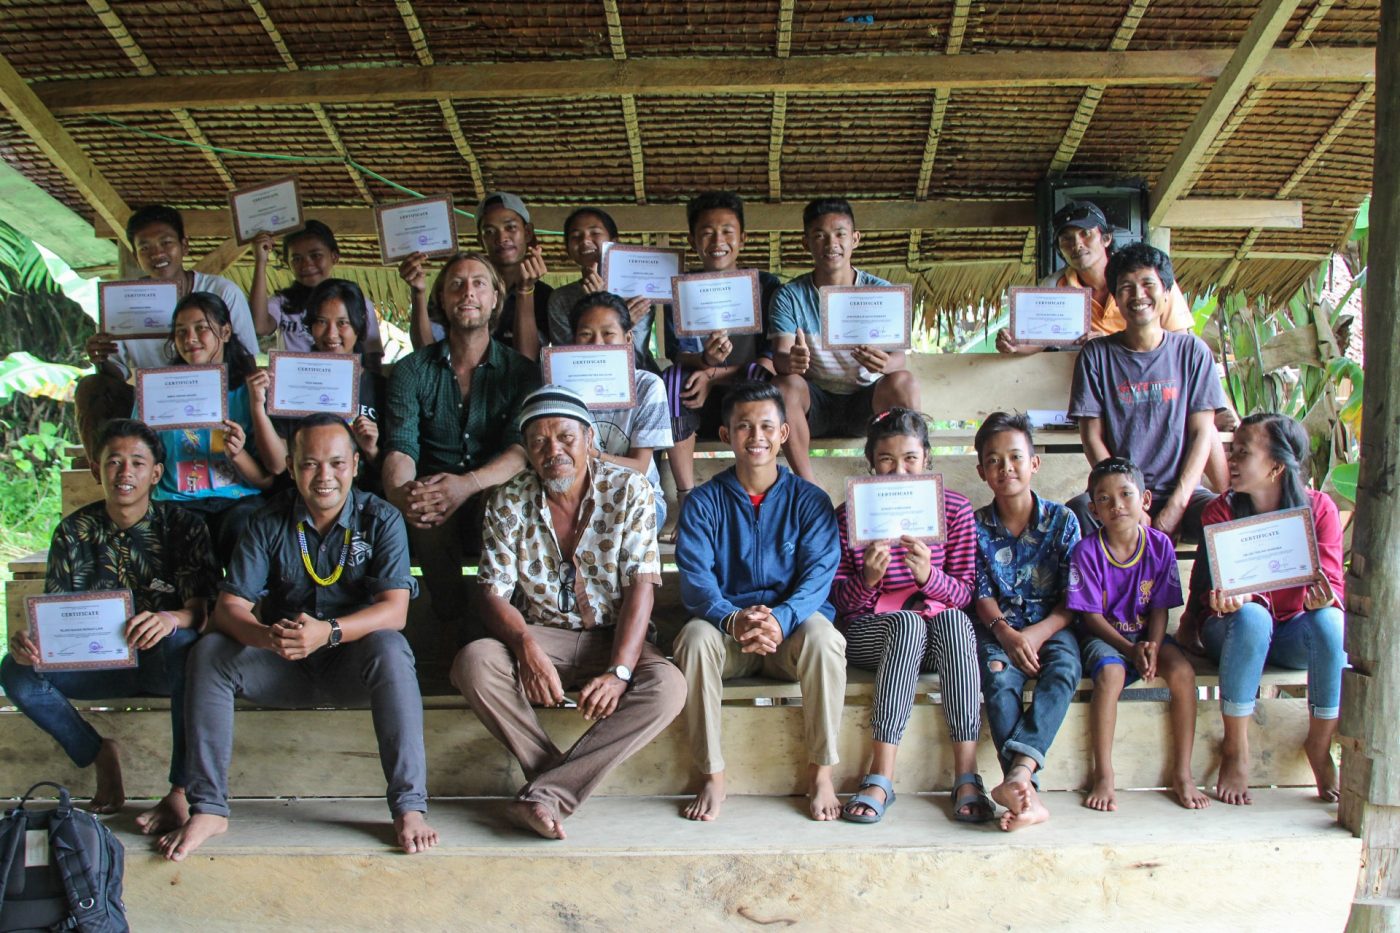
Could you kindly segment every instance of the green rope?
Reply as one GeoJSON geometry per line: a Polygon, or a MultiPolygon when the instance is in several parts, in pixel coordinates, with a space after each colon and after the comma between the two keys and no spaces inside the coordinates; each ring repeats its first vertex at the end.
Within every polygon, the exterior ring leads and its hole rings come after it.
{"type": "MultiPolygon", "coordinates": [[[[106,116],[94,115],[88,118],[129,132],[156,140],[213,153],[247,158],[308,164],[343,164],[365,176],[416,199],[424,197],[422,193],[402,185],[364,166],[348,156],[303,156],[260,152],[209,145],[186,139],[176,138],[134,126],[106,116]]],[[[454,212],[468,218],[475,219],[474,213],[454,206],[454,212]]],[[[562,236],[564,231],[544,230],[536,229],[536,233],[562,236]]]]}

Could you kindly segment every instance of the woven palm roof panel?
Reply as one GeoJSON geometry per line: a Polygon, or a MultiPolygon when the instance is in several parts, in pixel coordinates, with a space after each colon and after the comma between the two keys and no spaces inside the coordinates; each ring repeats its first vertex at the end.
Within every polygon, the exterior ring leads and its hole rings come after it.
{"type": "Polygon", "coordinates": [[[869,198],[913,196],[917,181],[920,161],[926,139],[931,95],[873,94],[793,94],[788,97],[782,152],[782,180],[784,196],[793,198],[844,195],[857,190],[869,198]]]}
{"type": "Polygon", "coordinates": [[[768,137],[772,116],[772,95],[754,94],[674,98],[644,97],[637,99],[639,133],[642,143],[647,201],[655,202],[681,201],[708,187],[754,192],[766,190],[768,182],[768,137]]]}

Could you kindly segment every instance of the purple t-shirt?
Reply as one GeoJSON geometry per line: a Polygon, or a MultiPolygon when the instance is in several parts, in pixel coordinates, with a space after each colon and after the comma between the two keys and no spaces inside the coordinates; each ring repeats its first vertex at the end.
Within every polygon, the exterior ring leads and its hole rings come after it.
{"type": "Polygon", "coordinates": [[[1066,596],[1068,609],[1075,611],[1099,613],[1123,635],[1131,641],[1137,641],[1145,631],[1147,611],[1158,608],[1169,609],[1184,605],[1175,549],[1169,536],[1156,529],[1144,527],[1137,553],[1127,562],[1119,563],[1109,554],[1102,530],[1081,540],[1072,551],[1069,583],[1066,596]]]}

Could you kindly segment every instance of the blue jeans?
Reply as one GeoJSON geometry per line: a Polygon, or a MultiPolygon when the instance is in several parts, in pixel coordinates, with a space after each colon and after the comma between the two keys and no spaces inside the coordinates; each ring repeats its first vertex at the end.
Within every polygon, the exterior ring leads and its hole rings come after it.
{"type": "Polygon", "coordinates": [[[983,628],[978,627],[978,641],[984,697],[989,725],[1004,773],[1008,772],[1015,757],[1023,754],[1036,762],[1038,775],[1045,763],[1045,756],[1061,725],[1080,680],[1082,669],[1079,644],[1070,629],[1063,629],[1045,641],[1039,652],[1040,673],[1036,680],[1031,703],[1022,709],[1023,688],[1030,677],[1014,665],[998,641],[983,628]],[[1000,663],[1000,670],[992,670],[993,663],[1000,663]]]}
{"type": "Polygon", "coordinates": [[[1306,669],[1310,712],[1316,719],[1336,719],[1339,714],[1342,671],[1347,662],[1343,646],[1344,613],[1338,608],[1331,607],[1305,612],[1277,626],[1268,609],[1260,603],[1250,602],[1232,615],[1208,618],[1202,626],[1201,639],[1206,652],[1219,662],[1222,711],[1225,716],[1240,717],[1252,715],[1265,662],[1296,670],[1306,669]]]}
{"type": "Polygon", "coordinates": [[[184,716],[185,668],[188,651],[199,635],[193,629],[177,628],[171,635],[149,649],[138,652],[138,667],[114,670],[38,672],[7,655],[0,663],[0,683],[17,708],[57,741],[76,766],[86,768],[93,763],[101,747],[102,736],[71,706],[67,699],[101,699],[145,696],[169,696],[172,734],[169,780],[173,787],[185,787],[185,745],[184,716]]]}

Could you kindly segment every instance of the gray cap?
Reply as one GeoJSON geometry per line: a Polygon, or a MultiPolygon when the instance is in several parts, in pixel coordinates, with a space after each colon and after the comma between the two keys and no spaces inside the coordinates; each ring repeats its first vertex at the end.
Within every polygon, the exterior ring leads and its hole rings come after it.
{"type": "Polygon", "coordinates": [[[594,427],[594,420],[583,399],[576,393],[566,387],[555,385],[546,385],[532,392],[523,400],[520,414],[518,418],[519,428],[522,434],[530,423],[545,418],[567,418],[575,420],[589,427],[594,427]]]}
{"type": "Polygon", "coordinates": [[[530,213],[524,202],[518,195],[508,192],[494,192],[489,194],[481,201],[476,210],[476,218],[478,229],[480,229],[483,218],[489,208],[497,204],[516,213],[527,223],[531,222],[530,213]]]}

